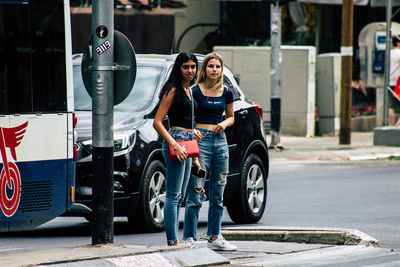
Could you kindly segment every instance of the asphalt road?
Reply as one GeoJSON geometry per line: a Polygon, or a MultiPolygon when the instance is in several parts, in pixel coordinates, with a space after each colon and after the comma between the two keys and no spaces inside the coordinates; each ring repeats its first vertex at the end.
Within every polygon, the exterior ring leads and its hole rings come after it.
{"type": "Polygon", "coordinates": [[[315,162],[311,163],[295,161],[281,166],[273,165],[269,179],[268,187],[268,208],[261,222],[264,225],[295,226],[352,228],[357,229],[379,240],[380,246],[390,248],[400,248],[400,232],[398,227],[400,220],[400,193],[400,161],[368,161],[352,162],[348,161],[328,162],[315,162]]]}
{"type": "MultiPolygon", "coordinates": [[[[272,226],[321,227],[336,227],[357,229],[379,240],[380,247],[398,250],[400,246],[400,234],[398,230],[398,225],[400,214],[396,209],[400,199],[398,192],[400,183],[399,174],[400,166],[397,161],[329,162],[320,162],[294,161],[283,164],[277,163],[272,165],[268,185],[268,207],[262,219],[257,225],[272,226]]],[[[33,249],[76,246],[91,244],[91,232],[90,225],[84,218],[76,218],[60,217],[44,225],[33,231],[7,234],[0,234],[0,253],[33,249]]],[[[134,245],[144,245],[155,246],[165,243],[165,233],[136,233],[130,227],[125,218],[116,218],[114,243],[134,245]]],[[[206,204],[201,212],[199,234],[206,232],[206,204]]],[[[234,225],[226,213],[223,220],[224,227],[234,225]]],[[[376,263],[383,262],[382,254],[375,259],[376,263]]],[[[357,259],[358,262],[365,260],[362,253],[357,259]]],[[[398,262],[397,257],[394,261],[398,262]]]]}

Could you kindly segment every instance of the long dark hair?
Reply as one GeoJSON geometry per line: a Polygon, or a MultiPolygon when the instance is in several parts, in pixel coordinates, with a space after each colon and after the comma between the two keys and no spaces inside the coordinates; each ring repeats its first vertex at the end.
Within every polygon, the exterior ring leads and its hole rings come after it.
{"type": "Polygon", "coordinates": [[[164,95],[166,95],[170,92],[172,88],[175,88],[174,101],[174,103],[180,103],[182,99],[184,96],[185,92],[182,86],[182,79],[181,65],[191,60],[196,64],[196,74],[197,72],[198,66],[198,62],[197,57],[193,54],[189,52],[181,52],[176,58],[170,75],[167,81],[161,90],[159,98],[162,99],[164,95]]]}

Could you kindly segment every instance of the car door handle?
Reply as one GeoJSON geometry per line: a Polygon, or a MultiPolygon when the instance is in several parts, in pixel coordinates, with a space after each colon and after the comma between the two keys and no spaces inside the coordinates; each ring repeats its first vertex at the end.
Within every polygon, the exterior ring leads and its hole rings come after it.
{"type": "Polygon", "coordinates": [[[238,112],[238,114],[240,117],[241,118],[246,118],[248,113],[248,111],[246,110],[242,110],[238,112]]]}

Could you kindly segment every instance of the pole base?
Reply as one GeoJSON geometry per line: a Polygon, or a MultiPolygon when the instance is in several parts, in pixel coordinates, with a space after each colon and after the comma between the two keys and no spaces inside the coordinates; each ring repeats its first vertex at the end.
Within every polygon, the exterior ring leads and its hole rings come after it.
{"type": "Polygon", "coordinates": [[[271,130],[270,134],[271,136],[271,143],[270,141],[269,149],[282,150],[284,149],[282,145],[280,143],[280,133],[275,131],[271,130]]]}

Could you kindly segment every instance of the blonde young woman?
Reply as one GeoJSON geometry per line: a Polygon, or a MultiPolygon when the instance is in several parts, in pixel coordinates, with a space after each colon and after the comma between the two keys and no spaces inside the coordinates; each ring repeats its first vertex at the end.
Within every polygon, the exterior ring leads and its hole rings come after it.
{"type": "MultiPolygon", "coordinates": [[[[229,154],[227,141],[224,130],[234,124],[233,97],[233,92],[228,88],[223,86],[223,60],[221,56],[215,53],[211,53],[205,56],[201,67],[196,85],[192,87],[193,96],[198,106],[195,118],[196,124],[196,128],[201,134],[201,138],[198,144],[200,152],[199,158],[194,159],[193,164],[199,169],[204,169],[209,177],[209,204],[207,233],[208,243],[208,247],[214,250],[225,250],[229,251],[236,250],[236,246],[231,244],[223,238],[220,232],[223,212],[223,194],[229,169],[229,154]],[[222,117],[225,111],[225,118],[222,117]]],[[[205,197],[204,190],[204,185],[205,179],[191,175],[188,186],[185,213],[184,231],[183,238],[188,246],[194,247],[194,241],[197,240],[196,232],[198,221],[199,212],[205,197]]]]}

